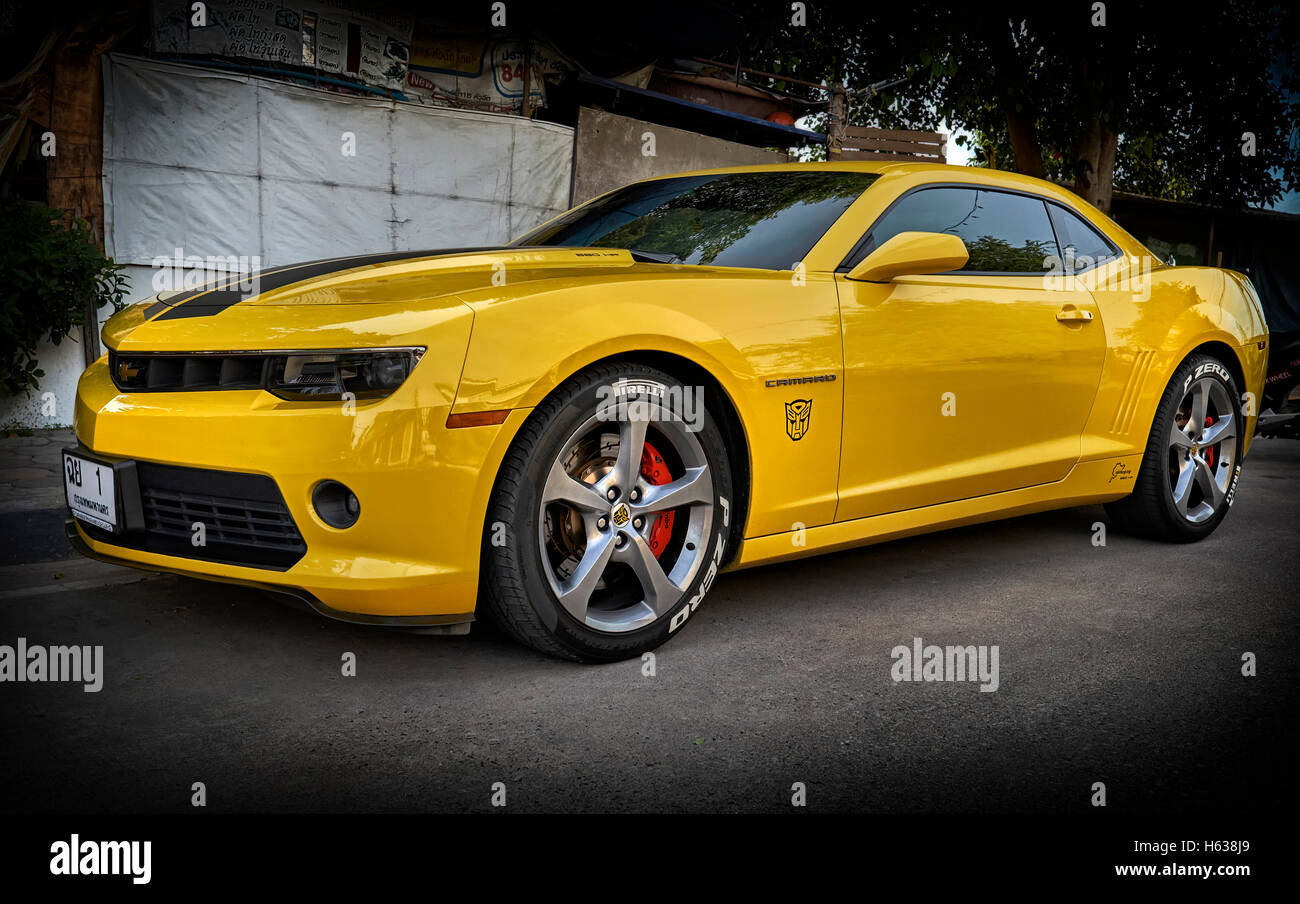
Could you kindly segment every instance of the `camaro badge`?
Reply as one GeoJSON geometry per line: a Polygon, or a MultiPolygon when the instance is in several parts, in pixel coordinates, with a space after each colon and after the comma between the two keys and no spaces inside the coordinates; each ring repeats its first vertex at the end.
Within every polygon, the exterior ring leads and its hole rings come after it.
{"type": "Polygon", "coordinates": [[[791,439],[797,441],[801,439],[809,429],[812,400],[796,400],[785,403],[786,425],[786,430],[791,439]]]}

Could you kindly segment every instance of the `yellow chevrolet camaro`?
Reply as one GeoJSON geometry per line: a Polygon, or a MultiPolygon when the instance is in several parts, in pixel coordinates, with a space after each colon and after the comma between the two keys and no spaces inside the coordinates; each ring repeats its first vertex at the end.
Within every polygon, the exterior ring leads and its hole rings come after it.
{"type": "Polygon", "coordinates": [[[1216,528],[1231,506],[1265,374],[1267,327],[1250,281],[1231,270],[1166,265],[1100,212],[1053,184],[1004,172],[921,164],[834,163],[734,168],[659,178],[622,188],[557,217],[505,247],[374,254],[288,266],[142,302],[112,317],[102,332],[108,352],[80,378],[75,419],[78,447],[64,452],[72,540],[88,554],[124,565],[281,590],[340,620],[464,633],[481,606],[515,638],[549,654],[588,661],[623,659],[656,647],[686,625],[720,571],[1034,511],[1102,502],[1123,530],[1174,541],[1200,540],[1216,528]]]}

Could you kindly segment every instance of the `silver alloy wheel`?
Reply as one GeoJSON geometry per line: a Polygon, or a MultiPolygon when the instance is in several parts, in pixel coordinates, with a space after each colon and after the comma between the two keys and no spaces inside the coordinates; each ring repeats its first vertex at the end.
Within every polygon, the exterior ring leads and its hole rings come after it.
{"type": "Polygon", "coordinates": [[[647,626],[671,610],[694,579],[704,559],[706,542],[713,520],[713,482],[705,452],[697,436],[673,413],[654,399],[632,405],[610,402],[585,421],[562,445],[542,489],[538,533],[543,570],[558,601],[575,619],[596,630],[620,634],[647,626]],[[640,473],[648,431],[654,430],[654,445],[662,453],[670,451],[677,465],[670,482],[651,484],[640,473]],[[564,561],[554,561],[555,509],[579,526],[581,549],[564,561]],[[629,569],[640,588],[621,598],[608,598],[605,576],[613,566],[629,569]],[[673,544],[656,557],[648,539],[658,518],[674,509],[673,544]],[[594,436],[601,454],[594,460],[581,461],[573,452],[591,444],[594,436]]]}
{"type": "Polygon", "coordinates": [[[1221,507],[1231,481],[1237,454],[1237,426],[1231,401],[1222,383],[1209,377],[1202,377],[1191,384],[1177,408],[1170,433],[1168,450],[1169,476],[1168,485],[1176,511],[1189,522],[1201,523],[1211,518],[1221,507]]]}

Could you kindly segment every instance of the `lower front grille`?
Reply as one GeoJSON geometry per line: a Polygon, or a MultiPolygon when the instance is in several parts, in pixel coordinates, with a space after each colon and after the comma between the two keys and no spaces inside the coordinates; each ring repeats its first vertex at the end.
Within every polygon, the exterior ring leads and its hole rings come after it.
{"type": "Polygon", "coordinates": [[[196,522],[205,525],[206,541],[297,550],[301,547],[301,539],[284,505],[254,503],[211,496],[195,495],[142,488],[142,501],[148,531],[191,539],[196,522]]]}
{"type": "Polygon", "coordinates": [[[306,553],[306,546],[275,482],[267,476],[136,462],[145,530],[114,534],[83,523],[82,527],[93,539],[119,546],[162,554],[244,566],[286,570],[306,553]],[[195,539],[201,536],[204,544],[196,546],[195,539]]]}

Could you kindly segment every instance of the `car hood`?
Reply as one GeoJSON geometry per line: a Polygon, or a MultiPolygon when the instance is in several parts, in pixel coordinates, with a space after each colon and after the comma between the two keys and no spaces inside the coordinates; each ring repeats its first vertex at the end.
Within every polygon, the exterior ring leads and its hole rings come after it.
{"type": "Polygon", "coordinates": [[[106,323],[101,336],[109,349],[162,350],[175,349],[277,347],[287,341],[313,348],[344,337],[340,332],[373,333],[378,341],[401,333],[393,319],[411,322],[404,314],[420,314],[426,323],[443,312],[468,310],[457,294],[506,285],[512,294],[527,294],[530,284],[552,285],[557,281],[594,279],[642,267],[627,250],[577,247],[502,247],[413,252],[395,252],[326,260],[263,270],[239,282],[239,277],[182,292],[163,293],[120,312],[106,323]]]}
{"type": "Polygon", "coordinates": [[[229,286],[213,284],[193,291],[162,294],[155,299],[156,315],[172,319],[215,314],[235,304],[288,306],[334,304],[411,303],[493,285],[516,284],[538,280],[560,278],[576,272],[589,273],[592,269],[627,268],[636,264],[628,250],[572,247],[502,247],[383,253],[310,262],[263,270],[229,286]]]}

